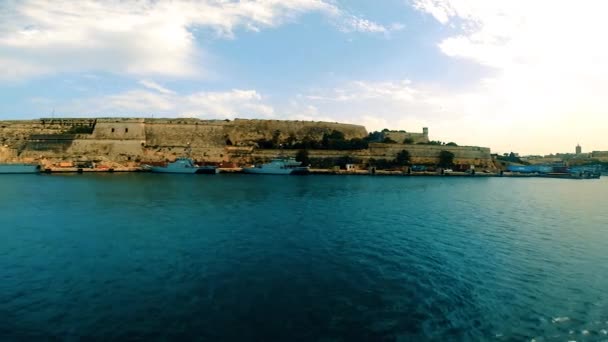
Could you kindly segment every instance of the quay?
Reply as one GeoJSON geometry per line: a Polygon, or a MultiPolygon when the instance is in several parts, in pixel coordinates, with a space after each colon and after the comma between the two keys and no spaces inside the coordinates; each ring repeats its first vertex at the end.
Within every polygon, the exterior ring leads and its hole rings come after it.
{"type": "Polygon", "coordinates": [[[67,167],[51,167],[47,168],[44,168],[42,172],[47,174],[58,173],[104,173],[125,172],[142,172],[141,168],[137,167],[129,167],[107,168],[89,168],[67,167]]]}
{"type": "MultiPolygon", "coordinates": [[[[565,174],[559,176],[554,176],[543,174],[531,174],[512,172],[481,172],[475,173],[454,171],[446,173],[426,171],[416,171],[408,172],[400,170],[364,170],[322,169],[314,168],[309,170],[310,175],[366,176],[391,176],[414,177],[472,177],[479,178],[494,177],[517,178],[551,178],[574,179],[594,179],[592,178],[583,178],[565,174]]],[[[142,172],[150,172],[141,167],[89,168],[67,167],[49,167],[41,169],[41,173],[50,174],[73,173],[119,173],[142,172]]],[[[218,168],[219,173],[230,174],[244,174],[243,169],[239,167],[228,167],[226,168],[218,168]]]]}

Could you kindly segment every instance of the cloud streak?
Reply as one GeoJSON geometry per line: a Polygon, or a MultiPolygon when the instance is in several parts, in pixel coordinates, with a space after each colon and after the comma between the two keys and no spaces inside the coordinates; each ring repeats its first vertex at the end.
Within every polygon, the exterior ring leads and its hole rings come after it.
{"type": "MultiPolygon", "coordinates": [[[[179,94],[153,81],[141,81],[140,84],[145,88],[139,88],[100,97],[78,99],[56,105],[57,110],[67,115],[81,115],[85,113],[96,116],[128,116],[132,117],[167,116],[210,118],[273,118],[275,112],[273,107],[265,103],[263,96],[254,90],[233,89],[228,91],[201,91],[185,94],[179,94]]],[[[47,106],[52,102],[44,101],[47,106]]]]}
{"type": "Polygon", "coordinates": [[[139,83],[143,86],[149,89],[155,90],[162,94],[175,94],[175,92],[158,84],[158,83],[148,80],[140,80],[139,83]]]}

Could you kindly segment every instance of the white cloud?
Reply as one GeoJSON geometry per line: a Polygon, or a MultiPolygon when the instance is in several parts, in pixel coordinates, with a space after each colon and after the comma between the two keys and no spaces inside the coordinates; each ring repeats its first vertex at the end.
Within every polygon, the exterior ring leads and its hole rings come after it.
{"type": "Polygon", "coordinates": [[[413,0],[414,7],[433,16],[439,23],[449,28],[449,35],[438,43],[439,49],[447,56],[474,62],[486,70],[486,76],[478,80],[477,85],[468,89],[443,89],[437,96],[450,111],[463,113],[474,128],[485,124],[488,130],[494,131],[490,141],[496,141],[499,149],[507,151],[511,149],[532,152],[552,152],[568,150],[579,141],[598,148],[608,148],[600,135],[594,135],[595,127],[608,124],[605,115],[608,111],[608,104],[603,99],[605,85],[608,81],[608,47],[602,43],[608,28],[605,14],[608,10],[608,2],[597,0],[580,1],[526,0],[413,0]]]}
{"type": "Polygon", "coordinates": [[[342,19],[337,22],[338,27],[341,31],[346,33],[351,32],[374,33],[381,33],[387,35],[394,31],[399,31],[404,29],[405,25],[398,23],[394,23],[389,26],[386,26],[364,18],[358,16],[350,15],[342,15],[342,19]]]}
{"type": "Polygon", "coordinates": [[[235,89],[228,91],[204,91],[187,94],[178,94],[148,80],[144,86],[153,90],[135,89],[116,94],[95,98],[89,98],[74,100],[70,102],[55,105],[58,111],[68,116],[73,115],[81,115],[85,113],[96,116],[115,116],[148,117],[152,115],[161,116],[173,116],[211,118],[274,118],[274,108],[266,103],[261,95],[254,90],[247,90],[235,89]],[[160,91],[156,88],[164,89],[168,91],[160,91]]]}
{"type": "Polygon", "coordinates": [[[201,66],[205,61],[205,54],[197,44],[194,33],[199,28],[208,29],[196,34],[212,36],[207,38],[233,38],[236,29],[258,31],[264,28],[275,27],[292,20],[303,13],[314,12],[321,13],[352,31],[365,32],[386,32],[386,28],[371,21],[352,16],[339,8],[332,2],[324,0],[259,0],[237,1],[215,0],[77,0],[27,0],[13,1],[9,0],[0,3],[0,52],[3,56],[0,60],[0,79],[20,79],[43,74],[80,71],[99,71],[139,75],[165,75],[177,77],[205,76],[205,71],[201,66]]]}
{"type": "Polygon", "coordinates": [[[443,24],[446,24],[449,20],[450,16],[452,16],[453,12],[452,8],[449,3],[441,0],[415,0],[414,3],[414,7],[422,11],[430,13],[437,20],[443,24]]]}

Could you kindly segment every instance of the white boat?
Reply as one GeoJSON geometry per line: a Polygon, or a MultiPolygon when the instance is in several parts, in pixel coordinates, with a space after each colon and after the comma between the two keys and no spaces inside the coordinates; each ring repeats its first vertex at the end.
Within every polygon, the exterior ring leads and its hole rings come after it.
{"type": "Polygon", "coordinates": [[[218,169],[214,166],[200,166],[194,163],[194,161],[190,158],[177,158],[174,162],[170,163],[165,166],[158,166],[144,165],[144,170],[148,170],[154,173],[174,173],[185,174],[208,173],[212,173],[214,174],[218,172],[218,169]]]}
{"type": "Polygon", "coordinates": [[[309,166],[301,166],[301,162],[296,161],[295,158],[289,157],[291,158],[278,158],[272,159],[269,163],[257,165],[253,167],[244,167],[243,170],[244,173],[255,174],[265,174],[288,175],[301,175],[309,173],[309,166]]]}

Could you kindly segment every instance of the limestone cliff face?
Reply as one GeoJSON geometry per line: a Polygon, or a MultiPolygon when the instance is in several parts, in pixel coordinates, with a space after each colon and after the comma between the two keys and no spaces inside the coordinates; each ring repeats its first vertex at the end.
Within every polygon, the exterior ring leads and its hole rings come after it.
{"type": "Polygon", "coordinates": [[[306,137],[316,140],[320,140],[324,133],[330,133],[333,129],[344,133],[346,139],[357,138],[363,138],[367,136],[367,130],[362,126],[349,124],[322,122],[298,121],[268,120],[253,120],[237,119],[225,126],[226,138],[230,140],[236,146],[249,145],[260,139],[272,139],[276,133],[279,139],[283,141],[291,137],[301,140],[306,137]]]}

